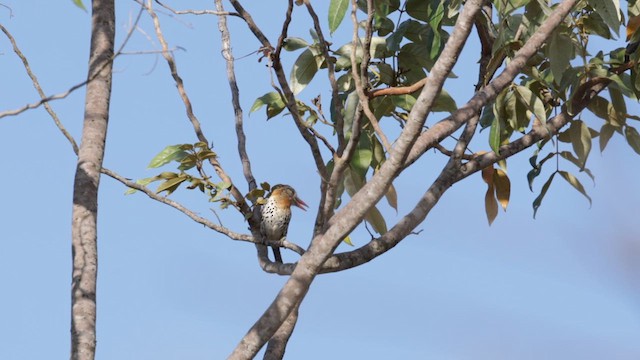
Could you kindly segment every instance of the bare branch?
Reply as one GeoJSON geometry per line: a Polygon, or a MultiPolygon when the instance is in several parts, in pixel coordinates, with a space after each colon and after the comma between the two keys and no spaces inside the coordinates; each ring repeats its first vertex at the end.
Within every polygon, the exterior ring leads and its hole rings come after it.
{"type": "MultiPolygon", "coordinates": [[[[65,92],[44,97],[42,91],[38,90],[39,94],[41,97],[40,101],[25,105],[24,107],[18,109],[0,112],[0,118],[17,115],[28,110],[37,108],[54,100],[64,99],[76,90],[86,85],[93,80],[102,69],[99,69],[91,75],[86,80],[75,85],[65,92]]],[[[110,63],[118,56],[119,56],[130,39],[136,24],[139,20],[142,12],[142,7],[133,26],[132,26],[118,50],[111,56],[110,63]]],[[[28,73],[31,72],[25,57],[16,52],[23,62],[28,73]]],[[[8,31],[2,30],[7,35],[14,46],[14,51],[16,51],[17,47],[13,38],[8,31]]],[[[77,144],[74,148],[73,144],[74,140],[69,138],[66,133],[65,136],[72,144],[75,153],[77,154],[77,144]]],[[[61,122],[59,128],[64,133],[62,125],[61,122]]],[[[36,78],[30,74],[32,81],[36,78]]],[[[37,82],[34,82],[34,86],[39,87],[39,85],[36,86],[37,82]]],[[[102,65],[107,67],[106,63],[102,65]]],[[[47,111],[51,114],[47,108],[47,111]]]]}
{"type": "MultiPolygon", "coordinates": [[[[202,130],[200,122],[194,114],[191,102],[185,89],[183,81],[178,72],[175,61],[168,49],[168,46],[161,29],[159,19],[152,7],[152,1],[148,0],[145,8],[153,20],[155,31],[163,51],[162,53],[170,69],[171,74],[175,82],[180,96],[185,106],[186,114],[190,121],[199,141],[210,144],[202,130]]],[[[232,184],[230,191],[236,201],[239,208],[243,214],[249,214],[251,211],[242,194],[222,167],[218,160],[214,157],[210,157],[209,161],[220,178],[227,183],[232,184]]]]}
{"type": "MultiPolygon", "coordinates": [[[[19,48],[14,38],[5,27],[0,24],[0,29],[7,37],[11,43],[14,51],[21,60],[26,71],[42,100],[46,99],[47,97],[42,88],[36,76],[32,71],[28,61],[19,48]]],[[[49,103],[45,101],[44,106],[58,128],[70,143],[75,154],[78,154],[78,146],[72,135],[68,132],[49,103]]]]}
{"type": "Polygon", "coordinates": [[[240,15],[236,13],[217,10],[216,11],[212,10],[176,10],[167,5],[166,5],[158,0],[153,0],[159,5],[177,15],[189,14],[190,15],[206,15],[229,16],[233,16],[240,17],[240,15]]]}

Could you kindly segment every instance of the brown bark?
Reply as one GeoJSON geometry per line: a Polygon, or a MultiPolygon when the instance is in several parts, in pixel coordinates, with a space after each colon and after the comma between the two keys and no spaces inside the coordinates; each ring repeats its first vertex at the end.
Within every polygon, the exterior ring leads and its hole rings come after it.
{"type": "Polygon", "coordinates": [[[92,5],[92,32],[90,49],[88,78],[92,79],[87,86],[82,139],[79,151],[74,184],[72,219],[72,250],[73,262],[72,285],[71,360],[89,360],[95,358],[96,340],[96,299],[97,257],[97,229],[98,189],[106,138],[110,100],[115,31],[115,10],[113,0],[93,0],[92,5]]]}

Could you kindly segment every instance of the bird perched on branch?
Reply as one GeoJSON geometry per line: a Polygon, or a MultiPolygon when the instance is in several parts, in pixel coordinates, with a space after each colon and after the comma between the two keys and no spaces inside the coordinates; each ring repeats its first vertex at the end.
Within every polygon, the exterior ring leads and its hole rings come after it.
{"type": "MultiPolygon", "coordinates": [[[[291,186],[279,184],[272,187],[269,195],[266,201],[262,208],[261,232],[265,243],[282,241],[286,237],[291,216],[291,206],[295,206],[300,208],[305,211],[308,206],[304,201],[297,197],[296,192],[291,186]]],[[[282,258],[278,246],[273,246],[274,255],[276,262],[282,263],[282,258]]]]}

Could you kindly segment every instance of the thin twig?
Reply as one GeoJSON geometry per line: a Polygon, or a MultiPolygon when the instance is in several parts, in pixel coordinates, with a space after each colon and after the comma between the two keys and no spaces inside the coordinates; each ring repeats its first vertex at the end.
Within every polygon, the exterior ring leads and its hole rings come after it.
{"type": "Polygon", "coordinates": [[[208,10],[176,10],[158,0],[153,0],[159,5],[177,15],[189,14],[190,15],[205,15],[228,16],[233,16],[240,17],[239,13],[232,12],[208,10]]]}
{"type": "MultiPolygon", "coordinates": [[[[76,90],[86,85],[98,76],[107,64],[115,60],[115,58],[121,54],[125,46],[131,38],[133,31],[133,26],[126,36],[123,42],[117,51],[113,55],[112,59],[104,64],[103,68],[99,69],[85,80],[73,86],[66,91],[62,93],[57,94],[44,97],[39,91],[41,98],[39,101],[29,104],[28,104],[21,108],[2,112],[0,112],[0,118],[17,115],[28,110],[37,108],[52,101],[57,100],[64,99],[76,90]]],[[[3,32],[9,37],[13,44],[15,42],[8,31],[3,27],[3,32]]],[[[142,12],[141,8],[136,20],[136,25],[139,20],[142,12]]],[[[78,153],[77,144],[74,148],[74,153],[78,153]]],[[[18,48],[14,46],[14,51],[18,48]]],[[[24,64],[28,67],[28,62],[24,64]]],[[[25,62],[26,58],[24,58],[23,63],[25,62]]]]}
{"type": "MultiPolygon", "coordinates": [[[[190,121],[199,141],[209,144],[209,142],[202,130],[200,122],[194,113],[191,102],[185,89],[183,81],[178,72],[175,61],[168,49],[168,46],[161,29],[159,19],[152,6],[152,1],[148,0],[145,7],[150,16],[152,17],[157,38],[160,42],[163,51],[162,53],[170,69],[171,74],[175,82],[180,96],[184,104],[187,116],[190,121]]],[[[232,184],[230,191],[236,201],[238,206],[243,214],[249,214],[251,211],[242,194],[222,167],[218,160],[214,157],[210,157],[209,161],[222,181],[232,184]]]]}

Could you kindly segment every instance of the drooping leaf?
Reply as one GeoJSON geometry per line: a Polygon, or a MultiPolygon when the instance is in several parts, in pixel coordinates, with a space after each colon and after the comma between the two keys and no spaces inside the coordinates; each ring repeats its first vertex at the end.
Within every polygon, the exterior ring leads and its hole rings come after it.
{"type": "Polygon", "coordinates": [[[573,175],[565,171],[558,171],[563,178],[573,187],[578,191],[584,196],[587,198],[591,207],[592,201],[592,200],[588,195],[585,190],[583,186],[577,178],[573,175]]]}
{"type": "Polygon", "coordinates": [[[640,154],[640,135],[637,130],[633,127],[627,125],[625,128],[625,137],[627,141],[632,148],[636,153],[640,154]]]}
{"type": "Polygon", "coordinates": [[[568,36],[557,29],[552,35],[548,44],[548,55],[552,73],[557,83],[560,83],[563,77],[564,72],[570,65],[570,61],[573,57],[573,52],[574,50],[572,41],[568,36]]]}
{"type": "Polygon", "coordinates": [[[506,173],[501,169],[495,169],[493,176],[493,181],[495,189],[496,197],[504,211],[506,211],[510,198],[510,188],[511,186],[510,181],[506,173]]]}
{"type": "Polygon", "coordinates": [[[498,214],[498,204],[495,197],[495,192],[494,187],[491,183],[488,188],[485,194],[485,211],[489,225],[491,225],[497,216],[498,214]]]}
{"type": "Polygon", "coordinates": [[[332,0],[330,1],[328,18],[330,33],[332,35],[338,27],[342,21],[345,15],[350,2],[349,0],[332,0]]]}
{"type": "Polygon", "coordinates": [[[173,161],[177,161],[179,162],[189,154],[183,150],[183,144],[176,145],[171,145],[166,147],[152,159],[147,168],[157,168],[161,166],[165,165],[173,161]]]}
{"type": "Polygon", "coordinates": [[[497,154],[499,154],[499,149],[501,145],[502,140],[501,139],[502,128],[503,126],[502,121],[499,117],[495,117],[491,125],[489,137],[489,143],[492,150],[497,154]]]}
{"type": "Polygon", "coordinates": [[[541,204],[543,199],[547,192],[549,188],[556,173],[554,172],[545,183],[542,188],[540,194],[536,198],[533,203],[534,214],[533,217],[535,218],[537,211],[541,204]]]}
{"type": "Polygon", "coordinates": [[[343,124],[343,131],[347,140],[349,139],[352,131],[353,122],[355,117],[359,101],[358,93],[354,90],[348,95],[345,101],[344,109],[343,124]]]}
{"type": "Polygon", "coordinates": [[[575,153],[581,163],[581,169],[584,168],[591,149],[591,134],[588,127],[583,121],[579,120],[574,120],[568,130],[571,138],[571,142],[575,153]]]}
{"type": "Polygon", "coordinates": [[[290,75],[290,84],[292,92],[296,95],[302,91],[310,82],[312,80],[318,69],[317,63],[314,55],[310,49],[307,49],[302,52],[295,62],[290,75]]]}
{"type": "MultiPolygon", "coordinates": [[[[559,154],[561,157],[569,161],[577,167],[579,168],[581,167],[581,163],[579,159],[574,156],[572,152],[566,151],[561,151],[559,154]]],[[[587,168],[586,167],[580,170],[581,171],[585,173],[591,178],[595,186],[595,178],[591,171],[587,168]]]]}
{"type": "MultiPolygon", "coordinates": [[[[545,162],[554,157],[555,153],[548,153],[540,162],[536,164],[534,159],[532,165],[533,169],[527,174],[528,183],[529,185],[530,191],[533,191],[533,187],[532,189],[534,179],[541,173],[542,167],[543,166],[545,162]]],[[[531,158],[530,161],[532,161],[531,158]]]]}
{"type": "Polygon", "coordinates": [[[365,220],[369,223],[378,234],[385,234],[387,231],[386,221],[378,209],[374,205],[367,213],[365,216],[365,220]]]}
{"type": "Polygon", "coordinates": [[[527,117],[534,115],[538,121],[540,121],[543,125],[546,121],[546,112],[542,100],[536,95],[527,87],[519,85],[516,88],[516,93],[519,99],[525,106],[527,110],[527,117]]]}
{"type": "Polygon", "coordinates": [[[604,123],[600,130],[599,144],[601,153],[603,152],[612,136],[615,131],[615,127],[608,123],[604,123]]]}
{"type": "Polygon", "coordinates": [[[619,29],[621,25],[621,18],[620,5],[619,0],[587,0],[588,4],[595,9],[598,14],[602,17],[609,27],[611,29],[619,36],[619,29]]]}
{"type": "Polygon", "coordinates": [[[391,184],[385,195],[386,198],[388,203],[394,210],[398,211],[398,202],[397,193],[395,188],[393,184],[391,184]]]}

